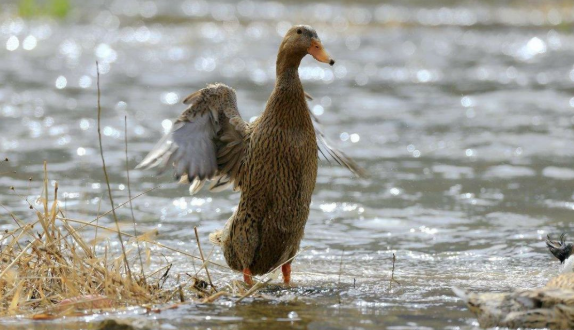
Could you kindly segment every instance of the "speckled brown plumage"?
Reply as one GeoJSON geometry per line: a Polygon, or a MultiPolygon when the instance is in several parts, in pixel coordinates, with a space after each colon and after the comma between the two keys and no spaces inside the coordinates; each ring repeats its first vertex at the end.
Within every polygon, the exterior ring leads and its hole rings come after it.
{"type": "MultiPolygon", "coordinates": [[[[350,158],[330,146],[312,118],[306,102],[306,95],[298,75],[298,68],[303,56],[310,54],[321,62],[334,63],[324,51],[315,31],[309,26],[294,26],[287,33],[279,49],[276,68],[277,77],[274,89],[261,116],[250,125],[240,118],[233,89],[221,84],[215,84],[190,95],[184,103],[191,105],[175,123],[172,130],[144,160],[139,166],[164,168],[173,164],[175,178],[191,183],[190,192],[196,193],[207,180],[212,180],[210,190],[218,190],[230,184],[241,191],[240,204],[222,230],[209,236],[211,241],[222,246],[224,255],[230,267],[244,273],[249,282],[249,275],[263,274],[289,260],[297,251],[304,232],[317,175],[318,157],[318,140],[322,145],[324,152],[359,176],[365,173],[350,158]]],[[[283,268],[285,282],[289,281],[290,265],[283,268]]]]}
{"type": "Polygon", "coordinates": [[[247,169],[244,174],[241,199],[234,219],[229,230],[229,235],[223,243],[225,257],[231,267],[240,270],[248,267],[254,275],[265,273],[294,255],[298,248],[309,212],[309,207],[317,173],[317,142],[301,84],[297,72],[297,66],[291,66],[278,75],[276,87],[267,103],[266,110],[253,127],[245,164],[247,169]]]}

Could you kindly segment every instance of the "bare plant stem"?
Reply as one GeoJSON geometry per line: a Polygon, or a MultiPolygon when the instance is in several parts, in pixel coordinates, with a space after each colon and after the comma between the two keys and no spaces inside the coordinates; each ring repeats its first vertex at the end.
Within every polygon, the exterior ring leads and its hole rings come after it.
{"type": "Polygon", "coordinates": [[[395,265],[396,257],[395,253],[393,253],[392,264],[392,269],[391,278],[389,282],[389,290],[393,289],[392,288],[392,283],[393,281],[397,283],[397,284],[401,284],[399,282],[394,279],[394,275],[395,265]]]}
{"type": "Polygon", "coordinates": [[[48,202],[48,182],[47,167],[47,163],[48,162],[44,161],[44,192],[45,198],[43,202],[44,208],[44,216],[39,218],[44,231],[46,234],[46,239],[48,243],[52,243],[52,237],[53,236],[49,235],[50,231],[50,225],[51,224],[47,223],[49,217],[48,202]]]}
{"type": "MultiPolygon", "coordinates": [[[[176,252],[188,257],[199,260],[203,260],[201,258],[193,255],[184,251],[176,249],[154,241],[146,239],[142,239],[142,241],[158,246],[158,247],[166,249],[170,251],[176,252]]],[[[85,226],[89,226],[112,232],[117,232],[117,229],[114,229],[92,223],[96,220],[90,222],[82,221],[77,219],[65,218],[66,221],[71,222],[77,223],[83,225],[77,230],[84,228],[85,226]]],[[[230,267],[216,262],[210,261],[210,264],[223,268],[230,270],[230,267]]],[[[125,232],[121,234],[131,238],[140,239],[140,238],[125,232]]],[[[63,218],[57,218],[61,220],[63,218]]]]}
{"type": "Polygon", "coordinates": [[[178,286],[178,290],[179,298],[181,303],[185,302],[185,299],[182,287],[182,284],[180,282],[180,277],[178,273],[177,278],[178,286]]]}
{"type": "Polygon", "coordinates": [[[126,271],[131,285],[132,276],[124,246],[122,236],[119,225],[119,222],[116,214],[110,185],[109,178],[106,167],[103,148],[102,144],[101,125],[101,101],[100,78],[99,65],[96,61],[97,81],[97,101],[98,119],[98,123],[97,130],[99,139],[100,153],[102,161],[103,169],[104,174],[108,190],[108,193],[112,209],[112,211],[122,251],[124,262],[124,266],[126,271]]]}
{"type": "Polygon", "coordinates": [[[204,258],[203,252],[201,246],[197,229],[197,227],[194,227],[194,230],[198,247],[200,253],[201,259],[203,263],[203,267],[205,268],[208,279],[210,284],[213,289],[217,292],[217,290],[215,286],[213,285],[208,268],[207,264],[204,258]]]}
{"type": "Polygon", "coordinates": [[[47,166],[47,161],[44,161],[44,189],[45,195],[44,208],[45,214],[47,217],[48,213],[48,185],[47,166]]]}
{"type": "MultiPolygon", "coordinates": [[[[95,233],[94,238],[93,247],[94,255],[96,252],[96,247],[98,239],[98,227],[95,227],[95,233]]],[[[97,212],[96,225],[99,225],[99,216],[101,209],[101,204],[103,197],[103,196],[99,198],[98,203],[98,208],[97,212]]],[[[86,226],[83,226],[79,229],[82,229],[86,226]]]]}
{"type": "MultiPolygon", "coordinates": [[[[127,116],[124,117],[125,129],[125,134],[124,132],[125,140],[125,155],[126,169],[127,181],[128,195],[130,208],[133,224],[134,236],[137,236],[136,225],[136,221],[134,213],[132,200],[130,178],[129,169],[128,146],[128,139],[127,120],[127,116]]],[[[141,254],[141,250],[140,245],[138,240],[136,240],[137,247],[139,260],[140,261],[141,275],[145,285],[146,281],[144,270],[143,262],[141,254]]]]}

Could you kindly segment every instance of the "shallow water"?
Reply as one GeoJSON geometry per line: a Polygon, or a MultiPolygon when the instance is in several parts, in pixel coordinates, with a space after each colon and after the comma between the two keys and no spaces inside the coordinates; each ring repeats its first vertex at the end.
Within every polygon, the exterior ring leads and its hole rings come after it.
{"type": "MultiPolygon", "coordinates": [[[[476,321],[449,289],[453,286],[479,291],[503,291],[540,286],[559,270],[542,243],[547,233],[570,233],[574,201],[574,68],[573,3],[552,1],[524,2],[458,1],[432,2],[416,1],[315,3],[164,1],[94,1],[89,4],[74,3],[66,20],[17,18],[14,0],[0,9],[0,156],[10,161],[0,163],[0,203],[23,218],[33,219],[22,196],[34,198],[41,192],[42,160],[48,160],[50,179],[58,181],[69,217],[90,219],[101,209],[108,210],[97,143],[95,60],[100,62],[106,159],[116,202],[127,200],[124,155],[124,119],[127,115],[130,165],[135,167],[181,110],[180,100],[209,82],[221,81],[236,88],[243,118],[259,115],[273,85],[275,54],[283,32],[293,23],[305,22],[315,27],[337,64],[331,68],[306,57],[299,72],[306,90],[315,98],[310,105],[335,143],[371,172],[371,180],[356,180],[344,169],[322,162],[303,244],[304,250],[293,265],[296,288],[265,290],[266,297],[235,305],[225,300],[209,305],[189,305],[157,315],[141,317],[137,309],[119,316],[136,319],[154,328],[282,329],[286,327],[315,329],[434,328],[476,328],[476,321]],[[393,252],[397,257],[394,275],[397,282],[389,289],[393,252]]],[[[238,201],[238,195],[230,192],[189,196],[185,187],[172,183],[170,176],[155,177],[153,172],[131,170],[131,188],[134,195],[161,184],[157,189],[134,200],[134,209],[140,231],[159,228],[159,242],[196,254],[193,226],[197,226],[206,247],[208,232],[223,226],[238,201]]],[[[162,251],[181,274],[198,266],[181,255],[162,251]]],[[[42,328],[65,322],[71,328],[85,328],[90,317],[33,325],[42,328]]],[[[212,269],[219,284],[240,277],[223,269],[212,269]]],[[[28,329],[30,321],[11,320],[2,325],[11,329],[28,329]]],[[[13,222],[4,209],[0,214],[0,229],[13,228],[13,222]]],[[[129,208],[120,208],[120,217],[130,220],[129,208]]],[[[211,257],[223,263],[219,249],[211,257]]],[[[112,225],[109,218],[100,223],[112,225]]]]}

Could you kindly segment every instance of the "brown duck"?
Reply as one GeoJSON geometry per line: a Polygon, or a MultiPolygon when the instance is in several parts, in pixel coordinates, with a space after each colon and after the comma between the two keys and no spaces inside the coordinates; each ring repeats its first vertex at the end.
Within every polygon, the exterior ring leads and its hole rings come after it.
{"type": "Polygon", "coordinates": [[[290,282],[291,262],[298,249],[304,232],[317,175],[318,151],[345,166],[360,177],[365,173],[347,156],[330,146],[313,119],[306,102],[306,96],[297,71],[303,57],[310,54],[318,61],[333,65],[334,61],[325,51],[314,29],[309,26],[299,25],[291,28],[285,36],[280,46],[276,64],[276,83],[262,115],[252,123],[244,122],[239,113],[234,89],[222,84],[213,84],[188,96],[183,102],[189,106],[173,125],[172,129],[145,158],[138,167],[151,167],[158,166],[161,172],[170,166],[174,167],[174,176],[182,182],[189,182],[191,194],[200,190],[206,181],[211,181],[210,191],[218,191],[230,185],[241,192],[240,204],[222,230],[210,235],[210,240],[222,246],[225,258],[231,268],[243,272],[245,282],[252,285],[252,275],[264,274],[281,265],[285,284],[290,282]]]}

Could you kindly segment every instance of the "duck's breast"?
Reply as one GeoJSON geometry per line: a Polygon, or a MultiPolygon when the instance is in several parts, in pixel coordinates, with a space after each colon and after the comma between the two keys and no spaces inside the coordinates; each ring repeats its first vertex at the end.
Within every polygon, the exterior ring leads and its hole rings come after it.
{"type": "Polygon", "coordinates": [[[305,127],[268,123],[263,119],[252,132],[247,162],[248,169],[242,191],[238,214],[249,227],[256,227],[258,244],[250,269],[255,274],[267,272],[273,267],[294,255],[300,243],[308,216],[312,193],[315,186],[317,171],[317,146],[314,130],[305,127]]]}

